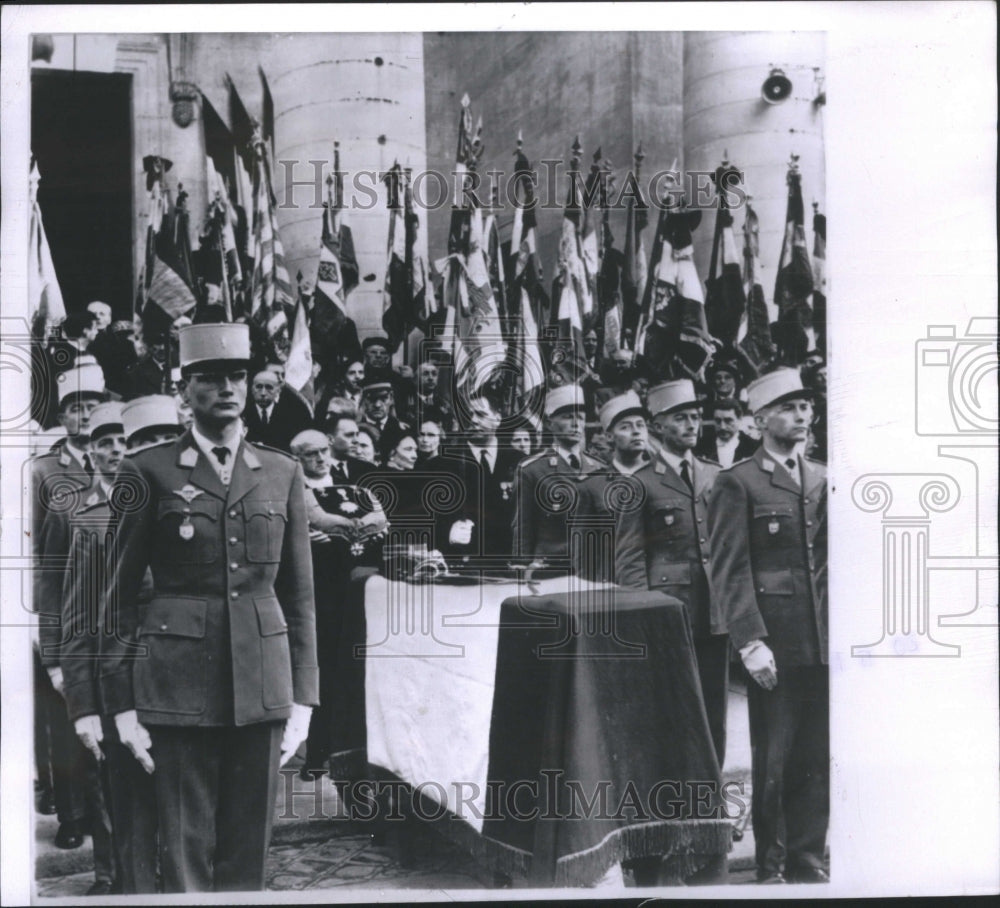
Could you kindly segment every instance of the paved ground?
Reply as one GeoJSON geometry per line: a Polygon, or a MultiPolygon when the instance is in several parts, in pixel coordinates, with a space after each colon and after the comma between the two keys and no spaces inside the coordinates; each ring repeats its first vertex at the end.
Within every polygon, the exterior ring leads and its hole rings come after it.
{"type": "MultiPolygon", "coordinates": [[[[268,890],[279,891],[420,889],[425,890],[489,889],[497,885],[492,873],[476,864],[470,857],[427,825],[418,824],[402,848],[397,840],[380,845],[373,844],[369,835],[342,815],[341,805],[332,786],[324,777],[320,790],[290,774],[288,778],[296,795],[289,799],[286,784],[279,787],[274,835],[268,865],[268,890]]],[[[36,866],[38,894],[43,897],[82,897],[93,881],[90,839],[78,850],[62,852],[51,844],[58,825],[54,817],[36,815],[36,866]]],[[[730,692],[726,779],[746,780],[750,761],[745,692],[735,683],[730,692]]],[[[736,842],[729,857],[730,883],[751,883],[753,876],[753,834],[748,827],[741,842],[736,842]]],[[[748,803],[750,793],[747,781],[744,795],[748,803]]]]}

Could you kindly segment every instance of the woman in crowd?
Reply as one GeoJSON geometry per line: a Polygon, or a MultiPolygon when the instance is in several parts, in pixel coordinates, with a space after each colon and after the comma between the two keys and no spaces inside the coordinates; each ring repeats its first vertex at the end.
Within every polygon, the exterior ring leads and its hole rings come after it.
{"type": "Polygon", "coordinates": [[[368,424],[358,424],[358,431],[355,456],[359,459],[377,466],[379,462],[377,454],[380,437],[376,428],[368,424]]]}
{"type": "Polygon", "coordinates": [[[417,439],[418,454],[417,463],[418,467],[422,467],[433,461],[440,455],[440,451],[444,438],[444,434],[441,424],[431,419],[426,419],[420,424],[417,439]]]}

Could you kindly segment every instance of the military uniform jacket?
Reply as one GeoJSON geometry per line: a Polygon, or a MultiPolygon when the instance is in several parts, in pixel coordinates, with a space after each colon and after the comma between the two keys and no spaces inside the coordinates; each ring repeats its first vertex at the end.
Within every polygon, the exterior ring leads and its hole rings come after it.
{"type": "Polygon", "coordinates": [[[189,431],[178,439],[140,451],[121,465],[114,494],[124,511],[118,533],[117,597],[121,640],[146,647],[146,657],[129,659],[124,647],[103,654],[100,684],[105,711],[112,714],[135,707],[142,723],[199,726],[240,725],[288,718],[293,702],[314,706],[319,700],[312,565],[301,467],[288,454],[242,442],[236,452],[229,488],[224,486],[189,431]],[[153,594],[147,605],[136,598],[147,564],[152,570],[153,594]]]}
{"type": "Polygon", "coordinates": [[[33,559],[32,608],[39,616],[39,638],[42,664],[48,668],[59,666],[59,647],[62,636],[60,619],[63,583],[70,543],[70,516],[82,503],[92,480],[64,444],[57,449],[35,458],[31,463],[32,479],[31,547],[33,559]]]}
{"type": "Polygon", "coordinates": [[[521,461],[515,473],[513,494],[514,500],[514,512],[512,521],[513,553],[515,557],[526,559],[566,560],[569,556],[569,528],[567,521],[578,509],[580,498],[580,486],[592,474],[606,469],[605,465],[585,453],[580,454],[580,471],[575,471],[553,446],[521,461]]]}
{"type": "Polygon", "coordinates": [[[727,632],[738,649],[754,639],[765,638],[779,668],[826,664],[828,625],[827,583],[826,474],[822,464],[802,458],[803,483],[801,489],[786,469],[761,448],[752,457],[718,473],[709,503],[709,523],[712,552],[710,576],[713,590],[712,630],[716,633],[727,632]]]}
{"type": "Polygon", "coordinates": [[[685,606],[694,637],[710,636],[710,586],[707,572],[711,553],[708,535],[708,505],[714,481],[720,470],[718,465],[693,457],[692,479],[694,487],[693,493],[678,473],[657,455],[645,466],[627,478],[637,485],[632,502],[617,511],[615,554],[617,583],[624,587],[657,590],[679,599],[685,606]]]}

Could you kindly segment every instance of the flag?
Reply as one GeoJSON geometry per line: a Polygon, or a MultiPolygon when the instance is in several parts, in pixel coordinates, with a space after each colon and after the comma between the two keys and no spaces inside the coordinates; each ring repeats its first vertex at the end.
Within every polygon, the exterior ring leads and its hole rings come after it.
{"type": "Polygon", "coordinates": [[[757,215],[748,201],[746,206],[743,233],[744,238],[743,257],[743,283],[747,304],[746,311],[739,330],[738,345],[759,370],[773,360],[775,351],[770,328],[771,318],[760,280],[759,249],[759,227],[757,215]]]}
{"type": "Polygon", "coordinates": [[[29,247],[28,290],[32,324],[37,319],[44,319],[46,326],[55,325],[65,320],[66,311],[43,224],[41,211],[37,198],[37,192],[40,176],[36,163],[33,159],[29,180],[29,198],[31,209],[29,224],[29,247]]]}
{"type": "Polygon", "coordinates": [[[340,170],[339,143],[334,142],[334,173],[327,178],[327,198],[324,203],[320,249],[320,255],[309,323],[313,349],[321,363],[336,362],[340,364],[361,355],[356,326],[347,313],[347,298],[359,281],[359,269],[355,254],[351,229],[343,221],[343,176],[340,170]]]}
{"type": "Polygon", "coordinates": [[[493,207],[485,219],[484,228],[485,247],[484,252],[490,279],[490,284],[501,318],[506,312],[507,289],[502,249],[496,215],[497,200],[494,192],[493,207]]]}
{"type": "Polygon", "coordinates": [[[141,316],[145,331],[152,335],[165,334],[176,319],[189,314],[197,304],[186,205],[187,194],[181,189],[175,204],[171,202],[169,192],[163,187],[163,177],[172,163],[158,156],[147,156],[143,159],[150,195],[149,222],[147,229],[146,258],[138,296],[140,308],[136,314],[141,316]]]}
{"type": "Polygon", "coordinates": [[[506,346],[501,330],[498,306],[493,294],[485,253],[482,214],[465,190],[469,185],[467,175],[474,170],[483,150],[481,139],[481,121],[473,131],[469,97],[464,95],[461,104],[456,169],[458,175],[449,236],[449,255],[436,263],[437,270],[443,274],[443,295],[446,308],[445,338],[451,340],[455,390],[464,387],[475,393],[492,378],[495,369],[502,366],[506,356],[506,346]]]}
{"type": "Polygon", "coordinates": [[[708,331],[704,310],[704,293],[693,262],[692,231],[700,224],[701,211],[683,208],[672,210],[665,207],[661,213],[647,285],[645,289],[636,352],[642,354],[656,379],[669,379],[685,377],[700,379],[704,368],[715,349],[708,331]]]}
{"type": "Polygon", "coordinates": [[[826,280],[825,257],[826,235],[826,216],[818,212],[818,203],[813,202],[814,211],[813,226],[814,233],[813,266],[814,287],[813,294],[813,312],[816,337],[816,349],[826,357],[826,280]]]}
{"type": "Polygon", "coordinates": [[[269,144],[272,158],[275,152],[274,109],[273,100],[266,75],[262,67],[258,65],[258,73],[260,78],[262,90],[262,119],[261,126],[262,138],[269,144]]]}
{"type": "Polygon", "coordinates": [[[206,302],[218,304],[224,307],[226,320],[231,321],[240,314],[237,296],[242,285],[243,275],[235,237],[238,219],[230,200],[222,177],[215,169],[213,160],[207,157],[208,187],[210,198],[206,220],[206,230],[201,239],[201,245],[197,257],[198,270],[205,284],[206,302]]]}
{"type": "Polygon", "coordinates": [[[569,191],[565,207],[559,246],[558,271],[553,290],[557,336],[552,357],[553,368],[558,370],[565,381],[577,383],[586,371],[586,356],[583,345],[584,325],[593,309],[593,298],[591,293],[587,267],[584,260],[580,234],[581,209],[575,179],[582,149],[576,139],[572,149],[569,191]]]}
{"type": "Polygon", "coordinates": [[[266,144],[257,129],[254,139],[255,153],[253,228],[254,256],[250,300],[251,317],[266,333],[270,353],[280,362],[286,362],[290,351],[292,327],[296,303],[286,266],[275,214],[275,199],[272,189],[269,158],[266,144]]]}
{"type": "Polygon", "coordinates": [[[307,323],[304,299],[300,298],[296,301],[291,334],[290,347],[286,363],[285,380],[295,390],[299,391],[312,379],[312,366],[313,362],[309,327],[307,323]]]}
{"type": "Polygon", "coordinates": [[[389,340],[391,352],[395,352],[409,333],[411,318],[411,299],[410,278],[406,266],[406,236],[405,213],[403,203],[403,170],[396,161],[385,177],[387,188],[387,203],[390,213],[387,249],[387,262],[383,300],[382,326],[389,340]]]}
{"type": "Polygon", "coordinates": [[[237,241],[245,272],[252,275],[252,264],[256,255],[253,219],[255,200],[253,176],[256,167],[254,139],[256,123],[247,111],[232,80],[227,73],[226,78],[230,116],[232,145],[231,150],[234,185],[233,189],[234,205],[240,218],[241,229],[237,231],[237,241]]]}
{"type": "Polygon", "coordinates": [[[511,251],[513,262],[510,303],[508,308],[511,326],[508,374],[515,376],[513,398],[522,400],[535,388],[545,386],[545,368],[538,327],[539,321],[546,317],[548,301],[544,293],[542,267],[537,255],[536,238],[537,219],[534,194],[534,175],[529,162],[522,150],[522,141],[519,135],[515,159],[515,205],[511,239],[511,251]]]}
{"type": "MultiPolygon", "coordinates": [[[[640,302],[644,295],[647,265],[643,234],[648,222],[648,205],[643,198],[639,180],[643,156],[641,142],[634,155],[634,170],[627,175],[623,193],[628,193],[626,204],[626,230],[624,254],[620,283],[622,304],[621,311],[621,333],[631,332],[634,339],[639,319],[640,302]]],[[[608,330],[605,326],[605,349],[609,354],[614,351],[608,349],[608,330]]]]}
{"type": "Polygon", "coordinates": [[[599,309],[598,285],[602,262],[603,243],[602,216],[606,206],[606,191],[605,174],[600,163],[601,149],[597,148],[593,156],[590,173],[586,179],[579,233],[579,248],[586,278],[587,293],[581,299],[581,312],[585,329],[589,329],[594,322],[595,307],[599,309]]]}
{"type": "Polygon", "coordinates": [[[705,304],[705,312],[709,333],[727,347],[735,346],[746,305],[746,301],[741,270],[741,262],[737,249],[733,232],[733,217],[729,210],[720,206],[717,211],[715,232],[707,288],[707,298],[705,304]]]}
{"type": "Polygon", "coordinates": [[[801,363],[807,351],[815,347],[815,333],[813,329],[813,313],[808,300],[814,289],[813,278],[805,237],[801,177],[797,163],[797,156],[792,155],[787,176],[788,198],[786,224],[778,267],[774,297],[778,310],[778,340],[779,354],[784,364],[792,366],[801,363]]]}

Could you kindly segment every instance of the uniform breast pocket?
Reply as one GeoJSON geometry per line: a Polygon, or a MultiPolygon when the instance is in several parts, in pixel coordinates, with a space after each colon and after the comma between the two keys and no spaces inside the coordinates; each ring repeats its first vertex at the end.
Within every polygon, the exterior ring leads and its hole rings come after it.
{"type": "Polygon", "coordinates": [[[287,505],[285,501],[260,500],[251,500],[244,503],[244,510],[246,525],[246,552],[248,562],[265,563],[279,562],[287,519],[287,505]]]}
{"type": "Polygon", "coordinates": [[[215,562],[218,558],[218,538],[221,503],[213,499],[194,498],[190,503],[182,500],[163,499],[157,505],[157,554],[170,564],[203,564],[215,562]]]}
{"type": "Polygon", "coordinates": [[[689,516],[691,507],[691,503],[682,499],[666,500],[659,503],[654,513],[653,529],[656,533],[665,535],[668,539],[683,537],[686,527],[690,522],[689,516]]]}
{"type": "Polygon", "coordinates": [[[797,521],[794,509],[790,505],[782,503],[755,505],[753,511],[753,530],[755,543],[765,545],[775,542],[783,543],[794,542],[797,521]]]}

